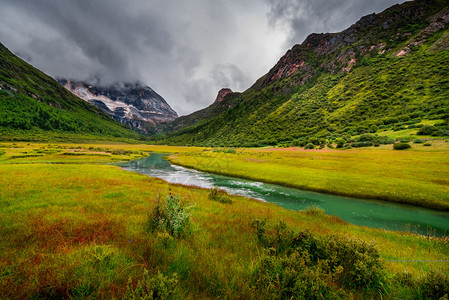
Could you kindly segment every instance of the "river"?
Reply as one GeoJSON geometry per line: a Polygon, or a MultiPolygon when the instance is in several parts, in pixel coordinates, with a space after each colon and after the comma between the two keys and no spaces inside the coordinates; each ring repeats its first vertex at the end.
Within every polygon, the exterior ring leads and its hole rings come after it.
{"type": "Polygon", "coordinates": [[[150,176],[160,178],[171,183],[190,185],[206,188],[220,187],[232,194],[254,198],[259,200],[273,203],[290,210],[302,210],[313,205],[323,208],[327,214],[337,216],[349,223],[382,229],[404,231],[434,236],[449,236],[449,213],[435,210],[383,201],[352,198],[307,191],[271,184],[202,172],[174,165],[162,158],[168,154],[151,153],[149,157],[119,164],[123,169],[136,172],[150,176]]]}

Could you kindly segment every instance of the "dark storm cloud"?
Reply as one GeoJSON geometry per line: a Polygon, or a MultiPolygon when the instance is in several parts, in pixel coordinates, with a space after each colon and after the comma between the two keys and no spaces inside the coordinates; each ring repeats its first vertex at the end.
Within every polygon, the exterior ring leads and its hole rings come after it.
{"type": "Polygon", "coordinates": [[[359,1],[287,0],[229,0],[225,1],[205,0],[180,0],[174,1],[154,0],[3,0],[0,11],[0,42],[25,59],[52,76],[87,80],[99,79],[105,84],[117,81],[140,81],[150,86],[163,96],[179,114],[185,114],[209,105],[215,99],[218,89],[228,87],[236,91],[245,90],[272,67],[284,52],[294,44],[301,42],[309,33],[341,30],[358,20],[362,15],[387,8],[394,1],[382,0],[359,1]]]}
{"type": "MultiPolygon", "coordinates": [[[[158,28],[159,21],[157,17],[150,15],[144,15],[137,10],[133,11],[122,5],[121,9],[116,9],[116,5],[121,3],[117,1],[92,1],[88,0],[64,1],[43,0],[39,1],[29,0],[15,1],[12,5],[23,12],[33,12],[29,16],[25,13],[21,17],[25,20],[31,17],[31,21],[42,22],[60,35],[50,41],[46,36],[46,32],[36,32],[35,36],[28,41],[27,47],[47,59],[53,59],[59,56],[65,60],[73,61],[70,56],[72,51],[67,48],[68,46],[79,50],[87,58],[85,70],[91,76],[101,76],[105,81],[128,80],[137,80],[140,76],[137,68],[133,65],[133,60],[127,55],[141,51],[141,43],[149,48],[153,48],[155,52],[170,52],[170,35],[165,31],[158,28]]],[[[69,70],[62,68],[63,73],[73,76],[69,70]]]]}

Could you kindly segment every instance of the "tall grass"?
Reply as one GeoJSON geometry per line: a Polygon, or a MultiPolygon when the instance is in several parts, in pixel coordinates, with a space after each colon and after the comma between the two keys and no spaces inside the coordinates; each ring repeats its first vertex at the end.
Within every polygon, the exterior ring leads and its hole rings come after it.
{"type": "MultiPolygon", "coordinates": [[[[262,234],[267,241],[276,236],[276,225],[282,221],[287,228],[294,229],[292,237],[308,230],[313,238],[323,242],[323,247],[330,245],[330,240],[357,240],[373,247],[384,265],[387,275],[388,298],[410,298],[416,295],[416,286],[403,284],[405,271],[409,273],[409,282],[418,282],[423,295],[435,294],[435,288],[446,280],[438,274],[449,273],[447,266],[441,264],[413,262],[389,262],[383,260],[449,260],[448,240],[353,226],[321,213],[296,212],[288,211],[274,205],[231,195],[232,205],[209,200],[210,190],[169,184],[161,180],[122,170],[117,167],[98,163],[112,157],[90,157],[84,161],[48,152],[39,162],[32,158],[9,158],[21,152],[31,152],[36,145],[19,145],[15,148],[0,147],[5,153],[5,159],[0,162],[0,271],[0,298],[14,299],[35,298],[121,298],[128,294],[146,295],[157,290],[165,290],[175,298],[191,299],[206,298],[244,298],[269,297],[272,293],[254,281],[269,248],[259,242],[257,228],[252,227],[253,219],[265,220],[266,232],[262,234]],[[174,238],[159,231],[147,232],[148,213],[155,208],[154,200],[160,193],[164,198],[171,193],[187,203],[197,203],[191,212],[189,233],[181,238],[174,238]],[[436,275],[430,274],[431,268],[436,275]]],[[[366,292],[338,282],[348,297],[363,298],[366,292]]],[[[309,268],[310,273],[324,279],[323,283],[332,283],[321,262],[322,269],[309,268]]],[[[139,146],[125,146],[124,150],[132,148],[140,150],[139,146]]]]}

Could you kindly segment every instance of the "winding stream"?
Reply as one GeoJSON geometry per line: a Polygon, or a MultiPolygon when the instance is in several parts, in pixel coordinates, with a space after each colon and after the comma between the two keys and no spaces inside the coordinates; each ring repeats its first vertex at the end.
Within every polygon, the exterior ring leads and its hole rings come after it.
{"type": "Polygon", "coordinates": [[[249,197],[276,204],[290,210],[302,210],[312,205],[317,206],[325,210],[327,214],[337,216],[346,221],[353,224],[384,229],[413,232],[425,235],[429,234],[433,236],[449,236],[449,213],[413,206],[373,200],[369,200],[331,195],[307,191],[265,183],[232,177],[212,174],[198,171],[174,165],[162,158],[168,154],[152,154],[148,157],[120,164],[123,169],[140,173],[153,177],[157,177],[172,183],[191,185],[207,188],[219,187],[233,194],[249,197]]]}

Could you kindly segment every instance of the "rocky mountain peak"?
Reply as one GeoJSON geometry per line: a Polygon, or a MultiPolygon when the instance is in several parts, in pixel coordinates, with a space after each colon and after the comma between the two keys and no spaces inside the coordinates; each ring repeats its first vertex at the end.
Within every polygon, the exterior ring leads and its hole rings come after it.
{"type": "Polygon", "coordinates": [[[227,88],[222,88],[218,93],[218,94],[215,101],[214,102],[214,103],[218,102],[222,102],[223,101],[225,96],[234,92],[231,89],[227,88]]]}
{"type": "Polygon", "coordinates": [[[90,83],[65,79],[58,79],[58,82],[75,95],[101,109],[112,117],[129,126],[134,130],[145,133],[155,133],[157,123],[173,121],[177,116],[177,114],[164,99],[151,88],[139,82],[132,82],[116,83],[109,85],[93,85],[90,83]]]}

